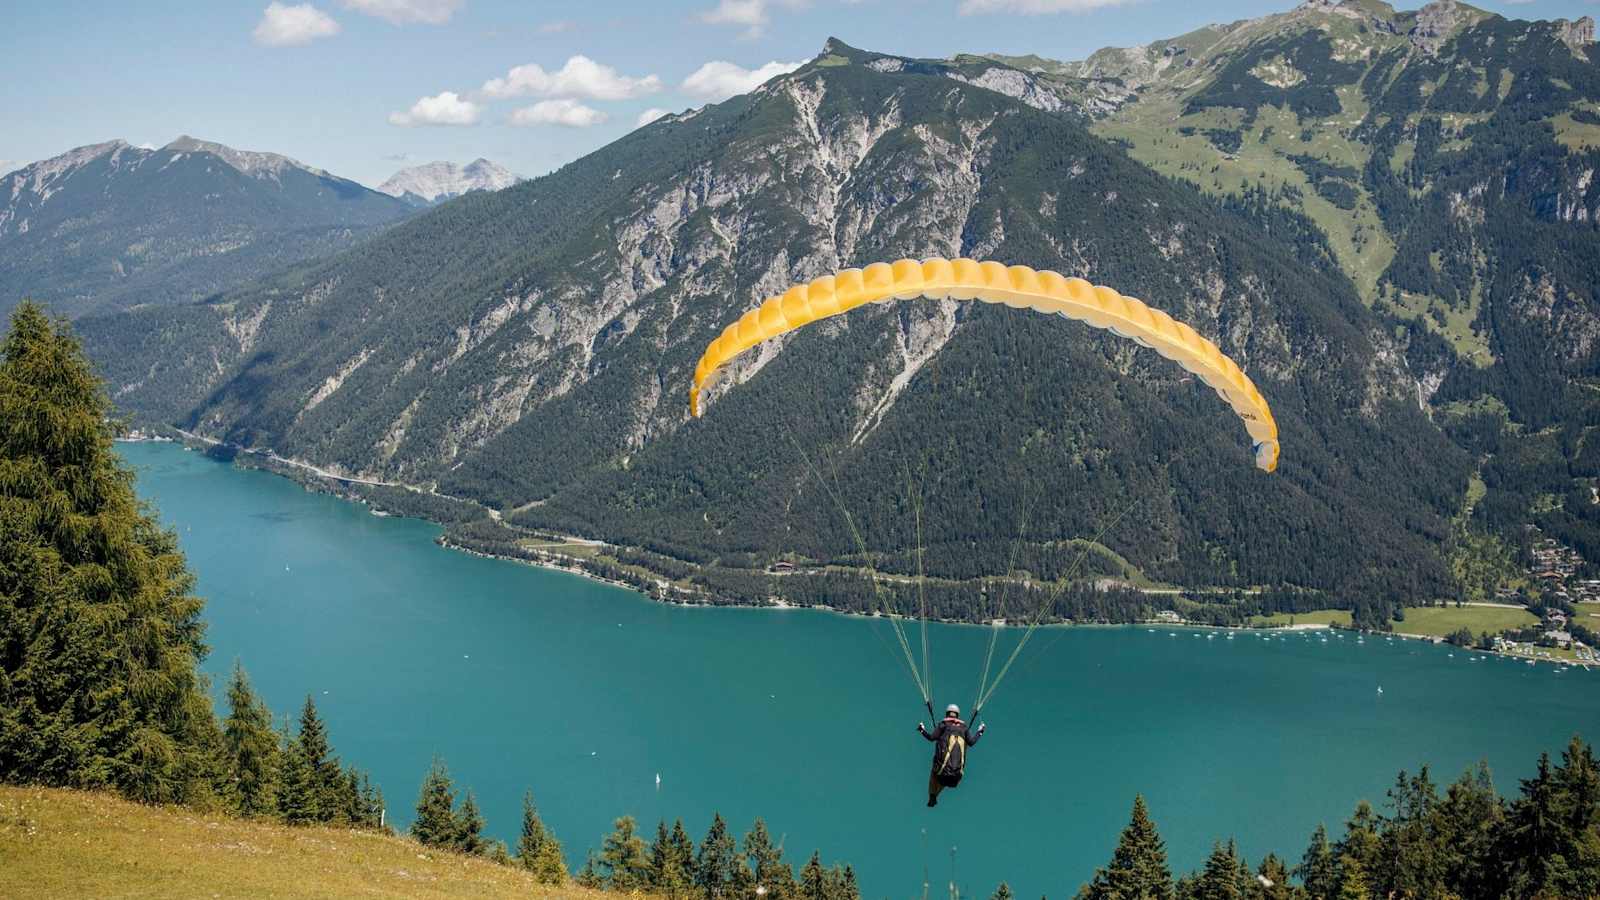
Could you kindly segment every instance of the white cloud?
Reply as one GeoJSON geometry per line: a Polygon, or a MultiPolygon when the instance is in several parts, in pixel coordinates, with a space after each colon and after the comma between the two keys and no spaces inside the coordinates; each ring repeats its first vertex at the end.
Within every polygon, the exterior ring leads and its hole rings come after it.
{"type": "Polygon", "coordinates": [[[446,23],[464,4],[464,0],[342,0],[345,8],[364,14],[381,18],[393,24],[407,24],[416,23],[437,25],[446,23]]]}
{"type": "Polygon", "coordinates": [[[745,26],[744,37],[756,37],[762,34],[769,22],[772,8],[777,5],[792,9],[800,9],[809,5],[809,0],[719,0],[716,7],[701,13],[700,20],[709,24],[745,26]]]}
{"type": "Polygon", "coordinates": [[[483,84],[482,92],[489,97],[504,98],[522,96],[569,97],[596,100],[616,100],[629,99],[660,91],[663,87],[660,78],[653,74],[638,78],[621,75],[614,67],[601,64],[583,55],[573,55],[558,71],[550,72],[535,63],[514,67],[503,77],[491,79],[483,84]]]}
{"type": "Polygon", "coordinates": [[[451,91],[445,91],[436,95],[420,98],[406,113],[394,112],[387,117],[390,124],[409,127],[414,126],[437,125],[463,126],[477,124],[482,111],[478,104],[451,91]]]}
{"type": "Polygon", "coordinates": [[[635,127],[642,127],[672,112],[667,109],[652,107],[641,112],[636,120],[635,127]]]}
{"type": "Polygon", "coordinates": [[[509,118],[510,124],[520,126],[553,125],[576,128],[592,127],[608,120],[608,115],[573,99],[542,100],[530,106],[515,110],[509,118]]]}
{"type": "Polygon", "coordinates": [[[0,159],[0,175],[8,174],[24,166],[24,163],[19,160],[10,160],[0,159]]]}
{"type": "Polygon", "coordinates": [[[266,46],[287,46],[302,45],[320,38],[331,37],[340,31],[340,25],[328,15],[309,3],[291,6],[274,0],[265,9],[261,19],[251,34],[257,43],[266,46]]]}
{"type": "Polygon", "coordinates": [[[803,62],[770,62],[756,69],[747,69],[726,61],[712,61],[704,64],[684,80],[682,88],[685,92],[709,101],[719,101],[738,94],[749,92],[773,77],[799,69],[803,62]]]}
{"type": "Polygon", "coordinates": [[[1131,0],[962,0],[958,11],[963,15],[998,13],[1033,15],[1064,13],[1080,13],[1108,7],[1122,5],[1131,0]]]}

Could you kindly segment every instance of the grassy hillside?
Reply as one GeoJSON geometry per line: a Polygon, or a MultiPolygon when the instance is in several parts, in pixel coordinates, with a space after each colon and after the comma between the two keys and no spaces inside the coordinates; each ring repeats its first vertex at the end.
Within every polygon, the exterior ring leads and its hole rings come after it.
{"type": "Polygon", "coordinates": [[[602,893],[571,886],[557,889],[538,885],[521,871],[484,860],[426,849],[411,840],[337,828],[293,827],[131,803],[103,793],[0,786],[0,896],[14,900],[49,897],[367,897],[442,898],[473,897],[602,897],[602,893]]]}

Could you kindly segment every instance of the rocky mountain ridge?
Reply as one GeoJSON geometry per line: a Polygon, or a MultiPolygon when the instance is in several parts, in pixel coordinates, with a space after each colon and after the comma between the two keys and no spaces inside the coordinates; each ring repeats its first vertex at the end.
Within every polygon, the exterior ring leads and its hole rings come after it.
{"type": "Polygon", "coordinates": [[[494,191],[508,187],[524,179],[504,167],[483,158],[479,158],[463,166],[447,161],[437,161],[399,170],[376,189],[381,192],[423,207],[478,190],[494,191]]]}

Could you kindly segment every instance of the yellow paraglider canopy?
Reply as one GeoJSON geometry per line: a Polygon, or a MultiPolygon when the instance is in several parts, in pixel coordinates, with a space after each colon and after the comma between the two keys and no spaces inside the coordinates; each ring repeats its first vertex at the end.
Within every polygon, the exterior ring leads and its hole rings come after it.
{"type": "Polygon", "coordinates": [[[1243,421],[1254,444],[1256,466],[1267,473],[1275,470],[1279,456],[1278,429],[1267,402],[1238,365],[1188,325],[1115,290],[1053,272],[967,259],[931,258],[920,262],[908,259],[843,271],[795,286],[746,313],[708,345],[696,368],[690,399],[691,413],[700,416],[700,393],[717,371],[740,353],[772,337],[870,303],[913,298],[973,300],[1058,314],[1128,338],[1173,360],[1213,389],[1243,421]]]}

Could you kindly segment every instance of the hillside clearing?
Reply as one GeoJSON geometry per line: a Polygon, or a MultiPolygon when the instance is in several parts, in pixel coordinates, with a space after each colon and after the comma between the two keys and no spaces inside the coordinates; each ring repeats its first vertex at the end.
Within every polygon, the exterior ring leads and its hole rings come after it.
{"type": "Polygon", "coordinates": [[[1422,607],[1405,609],[1405,620],[1393,622],[1393,628],[1398,633],[1427,636],[1446,636],[1465,627],[1475,635],[1486,633],[1493,635],[1507,630],[1529,627],[1538,623],[1538,618],[1525,610],[1501,607],[1422,607]]]}
{"type": "Polygon", "coordinates": [[[603,897],[602,893],[569,886],[558,889],[539,886],[525,872],[478,859],[427,849],[408,839],[337,828],[299,827],[237,819],[179,808],[158,808],[131,803],[103,793],[41,788],[0,786],[0,897],[16,900],[52,897],[392,897],[396,898],[537,897],[603,897]]]}

